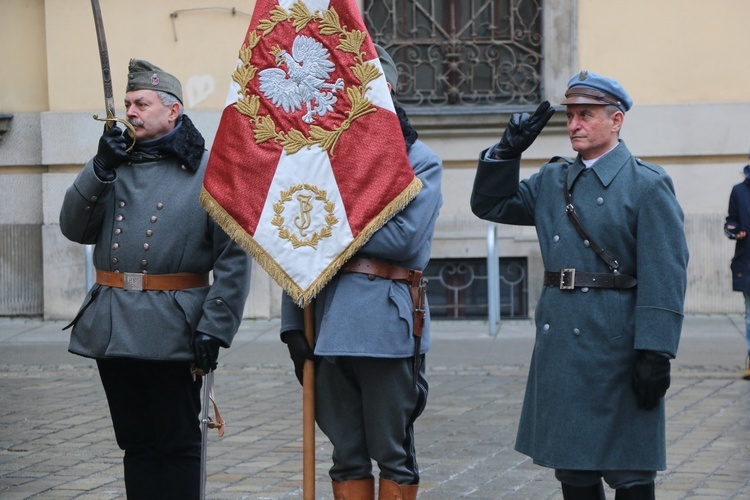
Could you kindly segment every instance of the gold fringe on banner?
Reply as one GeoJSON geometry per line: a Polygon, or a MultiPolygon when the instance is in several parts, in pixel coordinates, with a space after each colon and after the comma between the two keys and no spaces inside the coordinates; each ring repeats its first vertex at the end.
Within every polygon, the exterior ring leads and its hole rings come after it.
{"type": "Polygon", "coordinates": [[[203,186],[200,197],[200,202],[207,212],[232,239],[244,249],[295,302],[298,306],[303,308],[310,303],[339,270],[369,239],[374,233],[384,225],[395,215],[406,207],[417,195],[423,187],[421,180],[415,177],[406,188],[383,209],[380,214],[369,223],[360,233],[326,268],[305,291],[297,285],[274,258],[246,232],[209,192],[203,186]]]}

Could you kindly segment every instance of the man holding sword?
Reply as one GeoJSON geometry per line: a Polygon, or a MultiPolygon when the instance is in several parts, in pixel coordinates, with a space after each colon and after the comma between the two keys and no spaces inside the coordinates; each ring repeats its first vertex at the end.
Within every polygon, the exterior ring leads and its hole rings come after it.
{"type": "Polygon", "coordinates": [[[95,359],[107,397],[118,445],[123,449],[126,491],[129,498],[198,499],[201,467],[200,396],[202,378],[195,376],[215,370],[220,347],[228,348],[239,326],[249,287],[250,268],[248,255],[210,218],[198,201],[208,156],[202,135],[183,112],[181,83],[172,75],[147,61],[132,59],[129,65],[125,102],[127,120],[133,127],[135,137],[126,137],[118,127],[109,128],[100,139],[97,153],[84,167],[66,193],[60,215],[60,229],[69,240],[84,244],[95,244],[96,284],[91,288],[72,324],[69,352],[95,359]],[[126,151],[134,139],[134,149],[126,151]]]}

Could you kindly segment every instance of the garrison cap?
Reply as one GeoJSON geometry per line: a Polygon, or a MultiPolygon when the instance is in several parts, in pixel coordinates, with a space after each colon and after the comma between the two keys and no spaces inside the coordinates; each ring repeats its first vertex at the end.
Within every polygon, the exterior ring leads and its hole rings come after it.
{"type": "Polygon", "coordinates": [[[374,44],[376,50],[379,57],[380,64],[381,64],[386,81],[391,85],[392,91],[395,91],[398,78],[398,72],[395,63],[387,51],[377,44],[374,44]]]}
{"type": "Polygon", "coordinates": [[[565,97],[561,104],[565,105],[572,104],[587,104],[610,105],[616,106],[624,113],[628,111],[633,105],[632,98],[616,80],[586,71],[581,71],[570,79],[565,97]]]}
{"type": "Polygon", "coordinates": [[[128,80],[126,92],[137,90],[150,90],[166,92],[174,96],[182,103],[182,86],[177,78],[158,67],[145,60],[131,59],[129,63],[128,74],[128,80]]]}

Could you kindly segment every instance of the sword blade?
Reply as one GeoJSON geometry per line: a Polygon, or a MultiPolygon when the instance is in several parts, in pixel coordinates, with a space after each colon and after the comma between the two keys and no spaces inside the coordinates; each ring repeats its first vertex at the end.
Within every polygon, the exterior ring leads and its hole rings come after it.
{"type": "MultiPolygon", "coordinates": [[[[92,7],[96,29],[103,83],[106,113],[108,118],[115,116],[114,100],[108,51],[102,15],[100,7],[99,0],[91,0],[92,7]]],[[[105,130],[111,128],[116,122],[108,120],[105,124],[105,130]]]]}
{"type": "Polygon", "coordinates": [[[213,383],[213,370],[204,376],[203,381],[203,404],[201,420],[202,437],[201,446],[201,461],[200,494],[199,496],[200,500],[204,500],[205,496],[207,476],[207,454],[208,436],[207,436],[209,420],[209,403],[211,395],[211,390],[213,383]]]}

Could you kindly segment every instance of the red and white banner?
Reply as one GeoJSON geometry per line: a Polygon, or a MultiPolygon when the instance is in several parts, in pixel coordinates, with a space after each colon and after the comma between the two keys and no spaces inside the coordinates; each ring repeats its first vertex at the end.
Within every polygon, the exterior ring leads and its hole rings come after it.
{"type": "Polygon", "coordinates": [[[414,198],[422,186],[409,164],[401,129],[374,46],[367,32],[355,0],[258,0],[232,79],[232,85],[211,151],[200,201],[209,213],[273,278],[301,307],[308,304],[337,271],[379,228],[414,198]]]}

